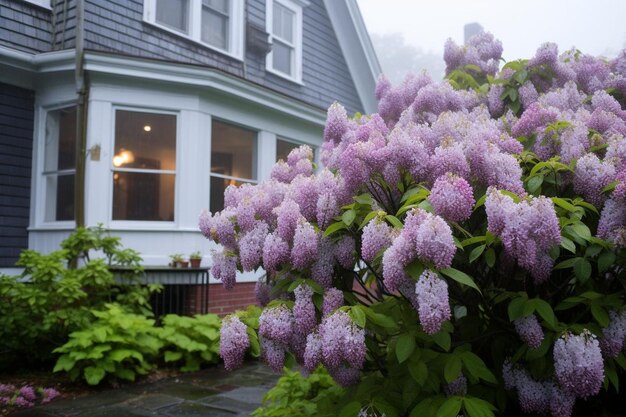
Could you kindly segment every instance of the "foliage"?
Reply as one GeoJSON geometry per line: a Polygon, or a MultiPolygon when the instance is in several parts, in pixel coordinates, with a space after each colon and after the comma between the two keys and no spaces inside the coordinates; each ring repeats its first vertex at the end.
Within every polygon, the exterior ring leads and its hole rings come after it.
{"type": "MultiPolygon", "coordinates": [[[[341,415],[370,414],[391,416],[515,416],[531,412],[556,416],[585,415],[619,415],[619,390],[625,375],[626,208],[626,51],[610,62],[569,50],[560,56],[554,44],[543,45],[531,60],[514,61],[497,70],[503,46],[486,33],[462,47],[446,43],[447,80],[437,85],[425,74],[409,77],[397,88],[382,77],[377,86],[378,114],[348,118],[345,109],[336,103],[329,108],[320,159],[325,167],[315,174],[311,149],[302,146],[274,166],[270,179],[260,184],[226,188],[224,211],[200,215],[200,230],[225,249],[213,255],[212,274],[229,288],[234,285],[237,272],[265,268],[268,277],[257,284],[257,294],[266,306],[256,330],[263,359],[276,371],[294,359],[311,371],[322,363],[336,382],[347,387],[340,405],[341,415]]],[[[233,365],[243,357],[240,324],[233,319],[221,330],[229,335],[231,352],[221,352],[233,365]]]]}
{"type": "Polygon", "coordinates": [[[332,417],[337,415],[337,405],[340,399],[344,394],[344,389],[336,384],[332,378],[324,368],[320,367],[305,378],[299,372],[286,369],[277,383],[263,398],[264,405],[251,414],[256,417],[292,417],[309,416],[332,417]]]}
{"type": "Polygon", "coordinates": [[[218,362],[220,318],[215,314],[197,315],[193,317],[186,317],[170,314],[161,319],[162,326],[157,335],[164,345],[162,354],[165,363],[183,363],[180,369],[184,372],[199,370],[202,364],[210,364],[218,362]]]}
{"type": "Polygon", "coordinates": [[[54,368],[54,372],[66,371],[72,380],[83,377],[89,385],[97,385],[107,376],[126,380],[134,381],[137,375],[145,375],[151,370],[163,343],[158,336],[158,330],[154,326],[154,320],[124,310],[122,306],[115,304],[106,304],[104,311],[94,311],[97,320],[85,329],[71,333],[68,342],[53,351],[61,354],[54,368]]]}
{"type": "Polygon", "coordinates": [[[199,251],[195,251],[189,255],[189,259],[202,259],[202,255],[199,251]]]}
{"type": "Polygon", "coordinates": [[[35,387],[30,385],[23,385],[20,387],[10,384],[6,384],[0,383],[0,410],[5,407],[12,408],[25,408],[32,407],[38,404],[45,404],[50,402],[60,394],[56,389],[52,388],[35,387]]]}
{"type": "Polygon", "coordinates": [[[141,272],[140,258],[136,251],[122,248],[120,238],[107,235],[101,227],[91,228],[80,228],[61,243],[61,249],[45,255],[32,250],[23,251],[17,264],[25,269],[21,276],[0,276],[0,364],[0,368],[12,366],[26,366],[32,363],[49,360],[51,350],[65,342],[70,332],[87,326],[94,318],[91,311],[102,308],[105,303],[114,302],[122,304],[131,311],[144,314],[151,313],[148,299],[150,289],[133,284],[141,272]],[[126,284],[118,283],[108,268],[114,264],[129,268],[126,284]],[[92,255],[97,252],[105,256],[92,259],[92,255]]]}

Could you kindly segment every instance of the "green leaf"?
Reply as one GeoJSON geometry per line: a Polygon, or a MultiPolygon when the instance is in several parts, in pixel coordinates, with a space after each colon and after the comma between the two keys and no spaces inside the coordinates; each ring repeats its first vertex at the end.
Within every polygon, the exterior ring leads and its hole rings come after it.
{"type": "Polygon", "coordinates": [[[556,318],[552,309],[549,303],[544,300],[539,298],[534,298],[533,302],[535,306],[535,311],[550,325],[552,329],[555,329],[557,324],[556,322],[556,318]]]}
{"type": "Polygon", "coordinates": [[[369,205],[371,206],[373,202],[372,196],[368,193],[365,193],[358,196],[354,197],[354,200],[359,203],[365,205],[369,205]]]}
{"type": "Polygon", "coordinates": [[[95,385],[99,384],[102,379],[103,379],[105,375],[105,371],[103,368],[96,366],[90,366],[85,368],[84,373],[85,379],[89,385],[95,385]]]}
{"type": "Polygon", "coordinates": [[[396,350],[396,355],[399,363],[402,363],[412,355],[416,347],[416,343],[414,335],[410,333],[404,333],[397,339],[396,350]]]}
{"type": "Polygon", "coordinates": [[[513,298],[510,302],[507,309],[509,318],[511,322],[523,316],[524,309],[525,303],[526,305],[527,298],[523,296],[513,298]]]}
{"type": "Polygon", "coordinates": [[[468,286],[476,290],[482,294],[480,290],[474,281],[470,276],[463,272],[454,268],[446,268],[440,270],[441,273],[464,285],[468,286]]]}
{"type": "Polygon", "coordinates": [[[425,383],[428,377],[428,369],[424,361],[420,360],[415,361],[411,360],[408,365],[409,372],[414,380],[421,386],[425,383]]]}
{"type": "Polygon", "coordinates": [[[450,334],[442,330],[440,330],[440,331],[431,336],[434,342],[444,350],[449,351],[451,344],[451,339],[450,334]]]}
{"type": "Polygon", "coordinates": [[[350,315],[354,323],[358,326],[362,328],[364,328],[366,323],[366,316],[362,306],[360,305],[356,305],[351,307],[350,311],[350,315]]]}
{"type": "Polygon", "coordinates": [[[485,241],[486,240],[486,236],[482,235],[480,236],[475,236],[471,238],[466,239],[461,242],[462,246],[465,247],[476,243],[485,241]]]}
{"type": "Polygon", "coordinates": [[[588,227],[585,224],[581,223],[576,223],[568,227],[572,230],[580,237],[585,240],[588,241],[590,240],[592,236],[590,231],[588,227]]]}
{"type": "Polygon", "coordinates": [[[74,367],[75,361],[76,360],[71,359],[69,355],[67,354],[62,354],[64,355],[60,356],[55,365],[53,372],[65,371],[67,372],[74,367]]]}
{"type": "Polygon", "coordinates": [[[324,235],[328,236],[338,231],[346,228],[346,227],[345,223],[341,222],[337,222],[332,224],[325,230],[324,235]]]}
{"type": "Polygon", "coordinates": [[[462,398],[457,396],[453,396],[448,398],[439,408],[436,413],[436,417],[457,417],[462,405],[462,398]]]}
{"type": "Polygon", "coordinates": [[[416,260],[412,262],[405,268],[405,269],[409,276],[416,279],[416,280],[420,278],[420,277],[424,271],[425,267],[422,263],[416,260]]]}
{"type": "Polygon", "coordinates": [[[557,264],[553,269],[555,270],[571,268],[583,258],[577,257],[573,258],[567,259],[557,264]]]}
{"type": "Polygon", "coordinates": [[[469,258],[469,262],[472,263],[482,254],[486,247],[487,246],[483,244],[473,249],[470,253],[469,258]]]}
{"type": "Polygon", "coordinates": [[[164,361],[167,362],[174,362],[180,360],[183,356],[184,355],[180,352],[169,351],[165,351],[164,356],[164,361]]]}
{"type": "Polygon", "coordinates": [[[360,230],[364,227],[374,218],[379,214],[375,211],[370,211],[372,212],[368,213],[364,219],[359,227],[359,231],[360,230]]]}
{"type": "Polygon", "coordinates": [[[570,212],[576,212],[576,207],[570,203],[563,199],[558,197],[552,197],[552,202],[553,200],[554,204],[570,212]]]}
{"type": "Polygon", "coordinates": [[[616,259],[616,256],[614,252],[606,252],[599,256],[597,263],[598,265],[598,270],[602,273],[608,271],[609,269],[614,263],[616,259]]]}
{"type": "Polygon", "coordinates": [[[609,317],[605,309],[600,306],[596,304],[591,304],[591,311],[592,315],[598,324],[603,327],[607,327],[609,323],[609,317]]]}
{"type": "Polygon", "coordinates": [[[493,411],[491,411],[496,409],[492,404],[484,400],[475,397],[465,396],[463,400],[463,404],[466,411],[469,417],[493,417],[494,415],[493,411]]]}
{"type": "Polygon", "coordinates": [[[590,277],[592,272],[592,268],[591,263],[587,260],[583,258],[579,258],[578,262],[575,263],[574,267],[574,271],[576,276],[578,280],[582,283],[586,282],[590,277]]]}
{"type": "Polygon", "coordinates": [[[487,367],[483,360],[478,356],[472,352],[466,351],[461,354],[461,358],[464,366],[468,373],[473,377],[482,379],[487,382],[497,384],[497,380],[491,371],[487,367]]]}
{"type": "Polygon", "coordinates": [[[576,247],[573,241],[568,238],[562,235],[561,240],[561,247],[575,254],[576,254],[576,247]]]}
{"type": "Polygon", "coordinates": [[[401,229],[403,226],[399,219],[398,219],[394,216],[387,214],[386,216],[385,214],[385,219],[395,227],[401,229]]]}
{"type": "Polygon", "coordinates": [[[433,417],[435,410],[433,410],[433,398],[426,398],[417,404],[413,409],[408,417],[433,417]]]}
{"type": "Polygon", "coordinates": [[[345,211],[342,216],[342,220],[345,225],[349,227],[352,225],[356,216],[356,212],[353,208],[349,210],[345,211]]]}
{"type": "Polygon", "coordinates": [[[357,415],[361,409],[361,405],[360,402],[356,401],[352,401],[344,406],[341,410],[339,414],[339,417],[353,417],[357,415]]]}
{"type": "Polygon", "coordinates": [[[527,184],[528,191],[532,193],[536,193],[542,185],[544,178],[542,175],[531,177],[527,184]]]}
{"type": "Polygon", "coordinates": [[[486,251],[485,256],[485,260],[487,264],[490,268],[493,268],[495,264],[496,257],[495,252],[493,248],[490,248],[486,251]]]}
{"type": "Polygon", "coordinates": [[[444,369],[444,377],[446,382],[450,383],[454,381],[458,377],[461,372],[462,368],[462,362],[460,357],[456,355],[452,355],[445,364],[444,369]]]}

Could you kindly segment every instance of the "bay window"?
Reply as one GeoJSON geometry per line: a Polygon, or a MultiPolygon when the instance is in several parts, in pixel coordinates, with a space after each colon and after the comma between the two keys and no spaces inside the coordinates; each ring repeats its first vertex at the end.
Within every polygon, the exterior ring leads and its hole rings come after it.
{"type": "Polygon", "coordinates": [[[112,220],[151,221],[174,221],[175,213],[177,118],[175,114],[155,113],[117,109],[115,113],[114,155],[112,159],[113,200],[112,220]]]}
{"type": "Polygon", "coordinates": [[[215,212],[224,209],[224,191],[230,185],[238,186],[247,183],[257,183],[257,133],[253,131],[220,121],[212,120],[211,153],[210,211],[215,212]]]}

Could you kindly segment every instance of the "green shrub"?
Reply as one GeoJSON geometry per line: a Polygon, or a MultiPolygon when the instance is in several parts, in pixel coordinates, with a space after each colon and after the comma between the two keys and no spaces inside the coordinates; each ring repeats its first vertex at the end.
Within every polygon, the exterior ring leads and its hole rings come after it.
{"type": "Polygon", "coordinates": [[[54,368],[54,372],[67,371],[72,381],[82,376],[89,385],[97,385],[107,376],[134,381],[137,375],[144,375],[152,369],[163,343],[158,336],[158,331],[154,326],[154,320],[140,315],[130,313],[121,306],[116,304],[106,304],[105,310],[92,312],[97,320],[87,328],[70,334],[70,341],[53,351],[61,354],[54,368]]]}
{"type": "Polygon", "coordinates": [[[136,251],[122,248],[119,238],[106,235],[102,227],[92,228],[80,228],[61,243],[61,249],[45,255],[32,250],[23,251],[17,264],[25,269],[21,276],[0,276],[0,369],[11,367],[38,365],[51,359],[52,350],[66,342],[69,333],[86,327],[94,318],[92,311],[102,309],[105,303],[116,302],[123,305],[131,312],[150,315],[149,294],[156,286],[148,288],[133,284],[142,272],[141,259],[136,251]],[[112,264],[130,267],[126,284],[117,283],[109,268],[112,264]],[[92,259],[91,254],[97,251],[105,257],[92,259]]]}
{"type": "Polygon", "coordinates": [[[253,417],[291,417],[306,416],[331,417],[337,415],[337,407],[339,400],[345,393],[345,389],[337,385],[324,367],[320,367],[306,378],[299,372],[286,369],[276,385],[263,398],[264,405],[253,412],[253,417]]]}
{"type": "Polygon", "coordinates": [[[157,334],[164,345],[163,358],[166,363],[183,363],[180,369],[185,372],[198,370],[202,364],[210,364],[218,362],[220,318],[215,314],[197,315],[193,317],[185,317],[171,314],[162,318],[162,325],[157,334]]]}

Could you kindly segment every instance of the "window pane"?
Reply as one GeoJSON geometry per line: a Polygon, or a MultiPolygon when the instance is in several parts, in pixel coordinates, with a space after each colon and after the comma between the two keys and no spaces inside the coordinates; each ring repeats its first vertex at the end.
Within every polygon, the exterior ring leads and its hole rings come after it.
{"type": "Polygon", "coordinates": [[[243,182],[230,179],[226,179],[218,177],[211,177],[211,181],[210,186],[211,186],[210,197],[210,208],[209,208],[212,213],[223,210],[224,206],[224,192],[226,188],[230,185],[240,186],[245,183],[243,182]]]}
{"type": "Polygon", "coordinates": [[[301,145],[294,143],[278,139],[277,138],[276,155],[276,161],[282,160],[286,162],[289,153],[294,149],[301,145]]]}
{"type": "Polygon", "coordinates": [[[76,107],[69,108],[58,110],[48,112],[46,122],[45,155],[44,171],[46,172],[71,169],[75,168],[76,128],[76,107]]]}
{"type": "Polygon", "coordinates": [[[202,14],[202,41],[221,49],[228,50],[229,46],[229,19],[228,17],[215,12],[209,8],[203,7],[202,14]]]}
{"type": "Polygon", "coordinates": [[[257,178],[256,169],[256,132],[245,129],[217,121],[213,121],[212,128],[211,172],[234,177],[254,180],[257,178]]]}
{"type": "Polygon", "coordinates": [[[274,3],[273,16],[273,34],[280,37],[284,40],[292,43],[294,42],[293,35],[293,24],[295,17],[295,13],[281,5],[277,3],[274,3]]]}
{"type": "Polygon", "coordinates": [[[204,5],[211,8],[221,12],[225,14],[229,14],[228,8],[229,6],[229,0],[203,0],[203,5],[204,5]]]}
{"type": "Polygon", "coordinates": [[[188,14],[189,0],[157,0],[156,7],[156,21],[174,29],[187,33],[188,31],[188,14]]]}
{"type": "Polygon", "coordinates": [[[171,115],[147,113],[121,110],[116,110],[115,140],[115,153],[113,157],[113,167],[128,168],[176,170],[176,115],[171,115]]]}
{"type": "Polygon", "coordinates": [[[51,174],[46,176],[46,208],[44,220],[47,222],[54,221],[61,221],[74,220],[74,194],[75,174],[63,175],[51,174]]]}
{"type": "Polygon", "coordinates": [[[175,174],[168,174],[136,173],[131,172],[113,172],[114,187],[113,192],[113,220],[167,221],[174,221],[175,174]]]}
{"type": "Polygon", "coordinates": [[[292,55],[293,51],[290,47],[283,44],[274,39],[272,46],[272,51],[273,69],[284,73],[291,76],[292,74],[292,55]]]}

